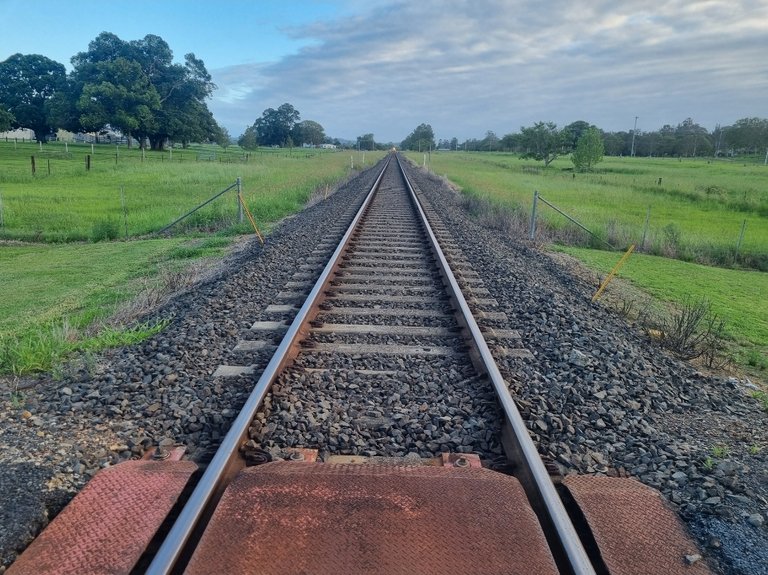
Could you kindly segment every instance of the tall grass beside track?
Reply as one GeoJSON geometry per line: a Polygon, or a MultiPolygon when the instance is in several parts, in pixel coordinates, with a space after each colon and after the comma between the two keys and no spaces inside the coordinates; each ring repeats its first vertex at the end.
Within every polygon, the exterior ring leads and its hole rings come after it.
{"type": "MultiPolygon", "coordinates": [[[[52,142],[44,145],[0,142],[0,294],[0,373],[22,373],[51,369],[71,351],[96,349],[145,337],[157,326],[95,326],[105,321],[115,310],[146,288],[155,289],[184,268],[203,258],[220,256],[236,234],[252,233],[249,223],[238,224],[235,190],[228,192],[177,226],[171,238],[152,238],[151,234],[241,178],[244,199],[262,231],[305,205],[314,191],[322,195],[350,173],[350,153],[313,150],[261,150],[248,153],[236,147],[197,146],[158,153],[107,145],[94,145],[90,172],[85,169],[86,156],[91,154],[91,146],[52,142]],[[31,156],[35,156],[36,174],[31,173],[31,156]]],[[[365,160],[369,166],[381,155],[368,153],[365,160]]],[[[362,156],[353,153],[356,168],[361,165],[362,156]]]]}

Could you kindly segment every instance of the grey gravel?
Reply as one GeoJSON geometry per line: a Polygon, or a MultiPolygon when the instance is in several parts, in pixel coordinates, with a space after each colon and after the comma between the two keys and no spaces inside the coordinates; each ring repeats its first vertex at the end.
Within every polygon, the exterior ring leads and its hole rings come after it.
{"type": "MultiPolygon", "coordinates": [[[[445,223],[443,234],[471,264],[509,319],[488,321],[484,325],[518,330],[533,359],[500,356],[499,364],[542,455],[558,464],[563,472],[632,476],[663,491],[700,543],[704,559],[723,573],[756,575],[768,573],[768,537],[764,520],[768,507],[768,435],[764,416],[742,381],[707,376],[659,351],[638,331],[590,300],[593,288],[550,257],[503,233],[475,223],[462,208],[459,196],[435,176],[413,168],[413,181],[445,223]]],[[[285,221],[268,238],[264,249],[252,242],[231,258],[216,277],[177,297],[150,318],[171,318],[171,326],[145,343],[74,362],[59,381],[48,376],[4,384],[0,409],[0,573],[26,543],[98,469],[141,454],[151,445],[185,444],[197,460],[205,461],[225,433],[253,383],[255,375],[213,380],[212,374],[219,365],[252,365],[257,376],[271,357],[269,348],[242,355],[232,351],[254,321],[276,319],[264,310],[304,264],[310,277],[321,270],[312,259],[330,251],[375,173],[369,171],[324,201],[285,221]],[[22,403],[9,397],[19,384],[22,403]]],[[[370,358],[368,368],[393,372],[386,378],[347,377],[350,365],[321,365],[334,370],[327,378],[312,372],[286,374],[274,391],[251,441],[318,445],[323,449],[367,455],[474,451],[492,459],[499,451],[497,430],[489,425],[497,406],[467,368],[444,357],[437,361],[415,358],[370,358]],[[297,397],[307,382],[326,389],[337,401],[297,397]]],[[[265,336],[276,344],[280,336],[265,336]]]]}

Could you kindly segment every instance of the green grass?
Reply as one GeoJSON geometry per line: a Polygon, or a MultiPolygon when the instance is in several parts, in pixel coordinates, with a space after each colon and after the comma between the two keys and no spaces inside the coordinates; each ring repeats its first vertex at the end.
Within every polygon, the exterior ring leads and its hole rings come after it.
{"type": "MultiPolygon", "coordinates": [[[[461,187],[464,193],[530,212],[534,190],[608,241],[620,247],[641,243],[646,215],[650,206],[650,221],[646,247],[649,253],[676,257],[685,260],[729,266],[735,263],[768,271],[768,167],[752,162],[662,159],[652,158],[606,158],[593,174],[573,174],[571,161],[566,158],[558,159],[546,170],[541,163],[520,159],[512,154],[488,153],[440,152],[431,154],[430,168],[437,174],[446,176],[461,187]],[[739,258],[734,256],[742,225],[747,221],[739,258]]],[[[539,215],[551,228],[562,229],[573,225],[545,205],[540,205],[539,215]]],[[[413,160],[421,165],[423,155],[411,154],[413,160]]]]}
{"type": "MultiPolygon", "coordinates": [[[[301,208],[315,188],[334,184],[349,172],[350,153],[315,150],[262,150],[248,153],[234,146],[225,150],[214,146],[197,146],[184,150],[153,152],[106,145],[95,145],[90,171],[85,171],[85,157],[91,153],[91,145],[65,145],[60,142],[45,144],[42,153],[37,145],[0,142],[0,199],[2,203],[0,238],[27,241],[63,242],[109,239],[142,236],[156,231],[241,178],[244,198],[259,225],[269,224],[301,208]],[[37,175],[31,173],[31,155],[36,157],[37,175]]],[[[182,230],[192,228],[208,230],[234,223],[237,212],[236,198],[233,190],[180,224],[182,230]]],[[[366,159],[368,165],[382,155],[368,152],[366,159]]],[[[356,166],[360,166],[361,156],[353,151],[356,166]]]]}
{"type": "MultiPolygon", "coordinates": [[[[162,328],[164,324],[115,327],[104,322],[117,308],[144,290],[202,259],[221,255],[232,242],[231,235],[253,233],[249,223],[238,224],[235,192],[229,192],[175,227],[171,238],[152,238],[151,234],[242,177],[244,198],[262,231],[303,206],[315,189],[332,187],[350,172],[350,154],[359,168],[363,157],[355,152],[330,152],[314,150],[263,150],[247,153],[240,149],[197,146],[184,150],[142,153],[136,149],[129,150],[112,146],[95,146],[90,172],[85,171],[85,156],[91,153],[90,145],[66,145],[57,142],[43,145],[0,142],[0,240],[14,240],[0,245],[0,373],[24,373],[54,369],[73,352],[89,353],[106,347],[139,341],[162,328]],[[36,156],[37,175],[32,176],[30,156],[36,156]],[[125,198],[125,213],[121,199],[121,187],[125,198]]],[[[368,167],[384,153],[365,154],[368,167]]]]}
{"type": "MultiPolygon", "coordinates": [[[[763,272],[726,269],[707,266],[643,254],[633,254],[617,275],[629,281],[658,300],[680,304],[690,298],[706,298],[710,303],[713,311],[726,320],[726,334],[735,344],[739,354],[739,363],[763,371],[768,361],[768,289],[768,274],[763,272]]],[[[560,249],[577,258],[590,268],[599,271],[603,276],[609,272],[620,258],[618,253],[583,248],[561,247],[560,249]]]]}
{"type": "Polygon", "coordinates": [[[76,349],[96,349],[117,341],[130,341],[147,331],[146,327],[123,330],[107,328],[94,337],[86,334],[87,327],[109,315],[118,305],[136,294],[143,284],[142,280],[168,262],[175,251],[182,247],[182,239],[158,239],[127,242],[109,242],[95,244],[29,245],[0,245],[0,292],[5,295],[0,300],[0,372],[20,373],[50,369],[57,359],[76,349]]]}

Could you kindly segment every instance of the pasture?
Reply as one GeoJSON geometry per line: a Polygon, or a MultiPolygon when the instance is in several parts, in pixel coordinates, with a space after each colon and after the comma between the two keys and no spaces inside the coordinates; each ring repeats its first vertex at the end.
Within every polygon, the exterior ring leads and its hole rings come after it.
{"type": "MultiPolygon", "coordinates": [[[[768,270],[768,166],[729,160],[606,157],[593,173],[575,173],[569,158],[559,158],[547,168],[531,160],[521,160],[516,155],[500,153],[433,152],[427,160],[432,171],[457,183],[465,194],[478,197],[530,215],[534,191],[576,219],[600,237],[619,248],[626,248],[631,242],[647,253],[706,264],[768,270]],[[647,215],[649,224],[644,249],[642,243],[647,215]],[[742,225],[745,233],[739,246],[742,225]]],[[[576,236],[582,245],[590,245],[589,237],[548,207],[539,204],[539,221],[559,235],[576,236]]],[[[423,154],[409,154],[419,164],[423,163],[423,154]]]]}
{"type": "MultiPolygon", "coordinates": [[[[650,214],[645,253],[634,253],[618,274],[657,300],[678,305],[690,297],[708,299],[714,312],[726,320],[726,331],[736,363],[763,378],[768,367],[768,224],[768,166],[751,162],[606,157],[594,173],[573,175],[569,159],[558,159],[547,170],[540,164],[508,154],[494,153],[433,152],[427,161],[432,171],[456,183],[466,196],[483,199],[517,214],[526,234],[534,190],[599,235],[622,249],[633,243],[641,244],[646,215],[650,214]],[[743,223],[747,221],[738,257],[735,251],[743,223]],[[755,269],[731,269],[751,263],[755,269]]],[[[555,237],[576,239],[577,246],[560,247],[600,274],[605,275],[620,258],[621,253],[585,248],[593,243],[589,236],[545,205],[539,204],[539,222],[555,237]]],[[[411,159],[421,165],[425,155],[410,153],[411,159]]]]}
{"type": "MultiPolygon", "coordinates": [[[[248,221],[238,223],[235,190],[226,193],[173,229],[171,237],[155,237],[153,233],[241,178],[244,199],[262,231],[304,206],[313,193],[321,197],[351,172],[350,155],[356,168],[364,167],[362,153],[312,150],[260,150],[248,153],[236,147],[203,146],[154,152],[103,145],[77,145],[52,142],[41,147],[31,143],[0,142],[0,289],[4,295],[0,304],[0,373],[22,373],[52,369],[68,352],[95,349],[143,336],[146,329],[105,323],[107,317],[143,290],[163,289],[164,284],[184,281],[178,277],[202,259],[221,255],[235,235],[253,233],[248,221]],[[31,173],[31,157],[35,155],[36,174],[31,173]],[[91,155],[90,171],[86,171],[87,155],[91,155]]],[[[369,167],[382,153],[367,153],[366,162],[369,167]]]]}

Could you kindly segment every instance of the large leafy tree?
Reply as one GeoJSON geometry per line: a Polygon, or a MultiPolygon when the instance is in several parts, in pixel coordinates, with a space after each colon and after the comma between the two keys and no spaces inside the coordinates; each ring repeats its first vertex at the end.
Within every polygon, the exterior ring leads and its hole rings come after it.
{"type": "Polygon", "coordinates": [[[10,127],[22,127],[32,129],[38,141],[45,142],[49,133],[56,127],[52,114],[51,103],[56,94],[66,88],[66,72],[63,65],[41,55],[24,55],[17,53],[0,63],[0,109],[4,110],[6,119],[11,116],[10,127]]]}
{"type": "Polygon", "coordinates": [[[77,104],[80,114],[80,123],[88,131],[97,131],[107,125],[120,130],[125,135],[145,134],[154,129],[156,123],[154,114],[160,107],[159,95],[138,62],[121,57],[112,60],[99,62],[94,66],[98,74],[98,81],[85,83],[77,104]]]}
{"type": "Polygon", "coordinates": [[[526,158],[531,158],[540,161],[544,161],[545,168],[562,153],[564,145],[562,132],[558,130],[556,124],[552,122],[538,122],[531,127],[521,127],[521,133],[520,144],[524,151],[521,157],[526,158]]]}
{"type": "Polygon", "coordinates": [[[142,139],[149,139],[154,149],[161,149],[168,139],[184,142],[215,139],[219,130],[205,102],[215,88],[203,62],[193,54],[187,54],[183,65],[173,63],[173,54],[167,43],[159,36],[149,34],[140,40],[125,42],[112,33],[103,32],[89,44],[88,50],[73,57],[72,90],[77,96],[79,119],[85,128],[91,130],[110,124],[142,139]]]}
{"type": "Polygon", "coordinates": [[[317,146],[323,143],[326,137],[323,126],[316,121],[308,120],[304,120],[295,125],[292,132],[292,139],[297,145],[308,144],[317,146]]]}
{"type": "Polygon", "coordinates": [[[290,103],[284,103],[276,109],[270,108],[264,110],[261,117],[256,120],[251,128],[259,144],[269,146],[293,146],[292,132],[295,126],[300,120],[300,113],[290,103]]]}
{"type": "Polygon", "coordinates": [[[401,144],[401,148],[405,150],[417,150],[419,151],[432,149],[436,149],[434,134],[432,127],[428,124],[422,123],[413,130],[405,140],[401,144]]]}
{"type": "Polygon", "coordinates": [[[591,127],[583,132],[577,143],[571,159],[575,167],[578,171],[590,171],[598,163],[603,160],[604,152],[604,147],[602,135],[597,127],[591,127]]]}

